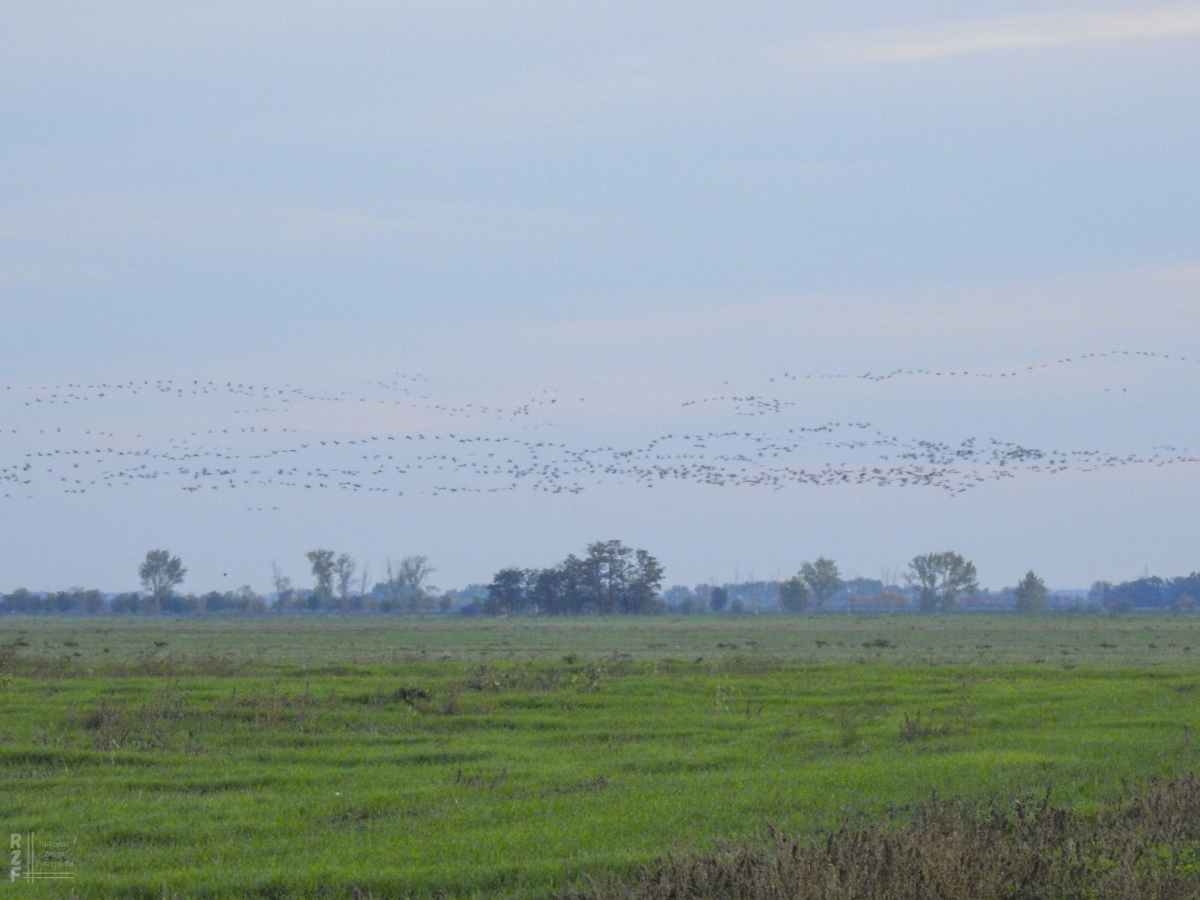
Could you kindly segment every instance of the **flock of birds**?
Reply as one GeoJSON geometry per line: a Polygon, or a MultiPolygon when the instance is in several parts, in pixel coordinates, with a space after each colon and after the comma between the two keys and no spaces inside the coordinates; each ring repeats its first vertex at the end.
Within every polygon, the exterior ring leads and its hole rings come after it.
{"type": "Polygon", "coordinates": [[[1032,473],[1058,473],[1137,465],[1174,465],[1200,462],[1200,455],[1167,445],[1139,453],[1039,448],[991,437],[944,441],[898,436],[867,421],[803,422],[806,398],[785,394],[792,382],[854,378],[867,383],[907,378],[1013,379],[1046,369],[1121,357],[1195,366],[1200,360],[1141,351],[1111,351],[1002,371],[898,369],[884,374],[774,376],[757,392],[733,392],[675,400],[657,417],[662,433],[617,425],[604,440],[550,439],[540,429],[580,434],[606,425],[591,419],[587,399],[551,391],[511,404],[437,401],[425,376],[404,374],[337,391],[316,391],[297,386],[168,379],[0,386],[0,499],[40,498],[48,491],[83,494],[147,485],[190,493],[234,491],[248,495],[251,510],[269,510],[281,491],[303,494],[336,491],[397,496],[495,493],[525,489],[554,493],[575,493],[619,482],[649,487],[680,482],[727,488],[862,485],[935,488],[958,494],[984,483],[1032,473]],[[754,428],[743,417],[757,417],[754,428]]]}

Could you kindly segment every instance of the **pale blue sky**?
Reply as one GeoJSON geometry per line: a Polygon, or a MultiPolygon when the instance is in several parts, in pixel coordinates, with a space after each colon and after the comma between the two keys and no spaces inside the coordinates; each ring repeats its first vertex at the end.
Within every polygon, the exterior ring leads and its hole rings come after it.
{"type": "MultiPolygon", "coordinates": [[[[424,374],[431,399],[514,406],[543,390],[585,395],[588,404],[540,424],[578,446],[643,439],[685,426],[679,403],[726,390],[771,391],[770,376],[936,368],[996,371],[1120,348],[1196,356],[1200,321],[1200,3],[681,4],[433,3],[50,3],[0,8],[0,383],[16,386],[161,378],[349,389],[402,372],[424,374]]],[[[378,571],[386,555],[430,554],[443,587],[486,579],[503,564],[549,564],[591,540],[621,537],[661,556],[669,583],[786,574],[819,553],[871,577],[925,550],[955,548],[977,559],[985,584],[1011,584],[1032,566],[1058,586],[1199,569],[1197,463],[1009,478],[960,495],[890,487],[751,489],[678,484],[656,492],[612,480],[575,495],[517,491],[489,496],[309,496],[269,488],[253,498],[200,497],[163,483],[71,496],[49,488],[3,501],[0,587],[133,586],[137,558],[153,545],[181,553],[197,587],[266,586],[272,557],[302,581],[302,550],[325,545],[369,559],[378,571]]],[[[1049,369],[1013,385],[815,382],[790,400],[788,425],[862,420],[910,439],[996,438],[1044,448],[1102,449],[1149,458],[1163,445],[1200,451],[1196,374],[1163,358],[1107,359],[1049,369]]],[[[43,426],[172,437],[246,417],[239,407],[143,406],[140,401],[30,418],[26,406],[6,405],[0,468],[44,447],[29,436],[43,426]]],[[[290,425],[325,435],[467,427],[407,412],[383,423],[313,411],[290,425]]]]}

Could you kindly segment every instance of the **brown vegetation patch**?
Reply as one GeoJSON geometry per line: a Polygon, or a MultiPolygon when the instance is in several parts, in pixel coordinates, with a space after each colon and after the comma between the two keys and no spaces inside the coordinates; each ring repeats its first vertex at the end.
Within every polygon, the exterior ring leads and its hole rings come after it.
{"type": "Polygon", "coordinates": [[[982,805],[933,799],[919,808],[910,822],[897,829],[885,823],[864,827],[846,826],[815,841],[800,840],[769,827],[767,833],[741,846],[721,845],[711,852],[673,855],[641,868],[634,879],[585,880],[564,890],[559,900],[855,900],[1085,900],[1183,900],[1200,896],[1200,779],[1192,773],[1172,780],[1152,780],[1139,790],[1126,792],[1092,816],[1051,805],[1048,797],[982,805]]]}

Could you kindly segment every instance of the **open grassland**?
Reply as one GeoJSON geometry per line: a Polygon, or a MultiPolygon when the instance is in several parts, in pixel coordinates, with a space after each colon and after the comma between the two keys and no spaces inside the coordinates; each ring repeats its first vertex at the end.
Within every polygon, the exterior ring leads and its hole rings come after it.
{"type": "Polygon", "coordinates": [[[841,823],[903,815],[932,794],[968,798],[1053,786],[1055,801],[1087,812],[1114,794],[1122,782],[1194,769],[1200,714],[1200,622],[1182,618],[830,617],[511,622],[6,620],[0,626],[0,826],[74,842],[77,879],[68,885],[20,885],[28,896],[210,897],[368,896],[548,896],[583,874],[624,873],[664,852],[748,835],[767,823],[804,836],[841,823]]]}
{"type": "Polygon", "coordinates": [[[985,666],[1002,665],[1200,668],[1200,615],[1123,616],[1075,615],[1037,616],[964,614],[951,616],[884,615],[740,616],[473,619],[303,618],[223,619],[0,619],[0,642],[21,641],[20,653],[56,660],[56,665],[99,669],[155,660],[225,658],[280,671],[331,665],[378,666],[437,661],[448,656],[457,662],[556,661],[570,655],[591,661],[612,657],[631,660],[768,658],[809,665],[828,663],[985,666]]]}

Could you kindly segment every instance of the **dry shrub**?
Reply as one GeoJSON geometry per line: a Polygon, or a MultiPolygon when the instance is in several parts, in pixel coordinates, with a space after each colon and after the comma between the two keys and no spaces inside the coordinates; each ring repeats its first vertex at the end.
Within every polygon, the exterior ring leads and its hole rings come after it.
{"type": "Polygon", "coordinates": [[[255,661],[217,655],[211,652],[189,656],[182,654],[169,654],[161,656],[154,651],[143,651],[134,660],[121,667],[114,667],[110,670],[105,669],[105,674],[124,674],[138,676],[155,676],[178,677],[185,676],[238,677],[250,674],[258,668],[255,661]]]}
{"type": "Polygon", "coordinates": [[[903,721],[899,727],[899,739],[904,742],[913,742],[931,738],[970,734],[975,712],[970,696],[968,681],[959,678],[960,696],[955,703],[942,710],[939,718],[937,711],[931,711],[928,718],[923,719],[919,709],[912,718],[905,711],[903,721]]]}
{"type": "Polygon", "coordinates": [[[1090,816],[1052,805],[1048,798],[976,805],[934,799],[921,806],[909,823],[897,829],[882,825],[842,828],[817,841],[803,841],[768,827],[768,833],[740,846],[723,845],[710,852],[671,856],[641,868],[632,882],[614,878],[569,886],[559,900],[1042,900],[1183,900],[1200,896],[1200,780],[1192,773],[1172,780],[1152,780],[1137,791],[1126,791],[1098,813],[1090,816]]]}
{"type": "Polygon", "coordinates": [[[28,644],[20,640],[10,644],[0,644],[0,675],[6,674],[34,678],[119,677],[178,677],[189,676],[240,677],[252,674],[266,668],[259,660],[220,656],[211,652],[193,655],[173,654],[160,655],[157,649],[142,651],[132,659],[123,661],[107,660],[103,662],[82,660],[78,654],[53,655],[21,652],[28,644]]]}
{"type": "Polygon", "coordinates": [[[11,643],[0,644],[0,673],[15,673],[17,670],[17,662],[20,658],[20,648],[29,646],[24,640],[19,639],[11,643]]]}
{"type": "Polygon", "coordinates": [[[463,685],[451,682],[445,689],[440,698],[433,691],[419,686],[403,685],[385,694],[377,688],[370,694],[351,695],[346,698],[347,702],[369,706],[373,710],[379,710],[388,705],[402,704],[421,714],[452,716],[459,712],[459,695],[463,685]]]}
{"type": "Polygon", "coordinates": [[[572,667],[528,664],[518,665],[481,664],[471,668],[458,688],[482,692],[578,690],[595,693],[606,678],[616,674],[625,674],[625,665],[607,663],[590,663],[584,666],[572,667]]]}
{"type": "Polygon", "coordinates": [[[432,694],[426,689],[419,687],[401,686],[391,693],[390,698],[394,700],[400,701],[414,707],[421,705],[428,701],[432,698],[432,694]]]}
{"type": "MultiPolygon", "coordinates": [[[[705,669],[711,675],[758,675],[769,674],[783,669],[785,665],[782,660],[772,657],[751,657],[738,653],[727,657],[711,660],[706,664],[705,669]]],[[[696,660],[696,664],[702,663],[702,658],[696,660]]]]}
{"type": "Polygon", "coordinates": [[[903,721],[899,727],[899,739],[904,742],[914,742],[937,737],[944,737],[965,732],[962,726],[956,727],[946,722],[938,721],[931,716],[923,719],[919,709],[912,718],[905,711],[903,721]]]}
{"type": "Polygon", "coordinates": [[[109,751],[124,750],[136,750],[146,752],[162,752],[177,748],[187,752],[191,749],[191,731],[181,741],[176,740],[189,712],[187,700],[175,687],[170,686],[143,704],[132,706],[126,702],[117,703],[104,699],[83,717],[82,726],[92,733],[92,743],[98,749],[109,751]]]}
{"type": "Polygon", "coordinates": [[[318,730],[318,713],[324,707],[335,708],[341,701],[334,693],[323,699],[312,693],[307,683],[303,693],[279,692],[273,687],[264,693],[257,685],[252,690],[239,695],[235,687],[228,698],[218,700],[214,713],[216,718],[228,721],[241,721],[251,725],[258,731],[270,731],[281,729],[313,733],[318,730]]]}

